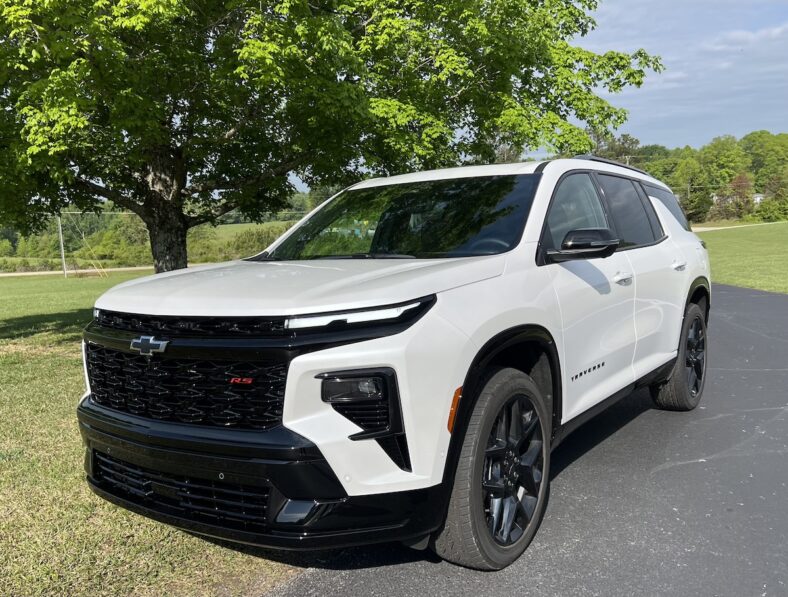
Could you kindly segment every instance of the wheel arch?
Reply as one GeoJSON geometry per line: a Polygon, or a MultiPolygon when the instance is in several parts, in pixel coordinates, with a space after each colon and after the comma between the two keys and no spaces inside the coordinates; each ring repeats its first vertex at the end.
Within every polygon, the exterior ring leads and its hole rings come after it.
{"type": "Polygon", "coordinates": [[[539,325],[532,324],[513,327],[499,333],[487,341],[477,353],[469,368],[464,381],[461,398],[457,406],[457,411],[444,469],[443,482],[451,486],[469,419],[476,402],[476,396],[485,378],[485,372],[492,366],[509,366],[519,369],[532,376],[536,384],[544,391],[548,401],[548,408],[552,413],[552,434],[553,438],[560,425],[561,407],[561,375],[560,362],[556,345],[553,337],[547,329],[539,325]]]}
{"type": "Polygon", "coordinates": [[[704,304],[706,322],[708,323],[711,303],[711,289],[709,281],[705,276],[698,276],[692,283],[687,294],[685,309],[692,303],[702,305],[703,300],[705,299],[705,306],[704,304]]]}

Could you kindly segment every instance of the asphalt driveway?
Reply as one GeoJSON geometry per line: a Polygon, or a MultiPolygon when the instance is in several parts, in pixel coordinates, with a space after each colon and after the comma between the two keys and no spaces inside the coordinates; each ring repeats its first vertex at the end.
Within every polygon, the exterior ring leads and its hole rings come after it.
{"type": "Polygon", "coordinates": [[[635,393],[576,432],[554,452],[551,497],[542,527],[527,553],[511,567],[499,573],[482,573],[459,568],[438,560],[428,552],[416,552],[393,544],[303,556],[277,556],[305,570],[273,594],[285,596],[324,595],[687,595],[720,595],[731,596],[788,595],[788,314],[788,296],[715,285],[712,304],[708,382],[701,406],[691,414],[653,411],[647,392],[635,393]]]}

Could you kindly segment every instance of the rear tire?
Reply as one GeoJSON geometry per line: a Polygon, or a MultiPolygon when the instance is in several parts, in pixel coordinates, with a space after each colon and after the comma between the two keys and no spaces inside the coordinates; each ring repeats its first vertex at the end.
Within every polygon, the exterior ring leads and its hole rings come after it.
{"type": "Polygon", "coordinates": [[[456,472],[446,520],[443,528],[431,543],[432,549],[443,559],[467,567],[482,570],[499,570],[514,562],[524,551],[536,533],[544,513],[548,493],[550,456],[551,418],[540,390],[529,376],[517,369],[505,368],[491,371],[482,387],[467,427],[456,472]]]}
{"type": "Polygon", "coordinates": [[[653,401],[657,407],[665,410],[686,411],[694,409],[701,399],[706,379],[707,347],[707,330],[704,310],[698,304],[690,303],[687,308],[683,322],[677,360],[668,381],[659,385],[651,386],[650,390],[653,401]]]}

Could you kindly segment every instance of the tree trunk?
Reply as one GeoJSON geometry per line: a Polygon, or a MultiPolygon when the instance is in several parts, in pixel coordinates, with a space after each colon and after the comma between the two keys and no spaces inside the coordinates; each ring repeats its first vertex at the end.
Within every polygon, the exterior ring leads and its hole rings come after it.
{"type": "Polygon", "coordinates": [[[149,234],[152,254],[154,262],[155,272],[159,273],[187,267],[187,247],[186,240],[188,228],[184,215],[176,209],[165,209],[156,210],[149,218],[144,218],[149,234]]]}

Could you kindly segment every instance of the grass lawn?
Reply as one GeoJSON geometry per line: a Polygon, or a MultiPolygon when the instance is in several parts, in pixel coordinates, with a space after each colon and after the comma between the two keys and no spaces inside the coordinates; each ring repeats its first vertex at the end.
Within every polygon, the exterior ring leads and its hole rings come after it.
{"type": "Polygon", "coordinates": [[[698,228],[725,227],[733,227],[745,225],[751,223],[740,220],[718,220],[714,221],[708,221],[700,223],[693,224],[693,228],[697,227],[698,228]]]}
{"type": "Polygon", "coordinates": [[[83,452],[75,414],[75,405],[84,388],[79,342],[81,329],[90,318],[93,301],[106,289],[140,273],[116,273],[107,278],[65,279],[54,276],[0,279],[0,595],[236,595],[259,594],[293,572],[286,565],[212,543],[130,513],[100,500],[88,490],[83,478],[83,452]]]}
{"type": "Polygon", "coordinates": [[[712,279],[715,282],[769,291],[788,293],[788,222],[764,226],[745,227],[699,233],[700,237],[706,242],[711,261],[712,279]]]}

